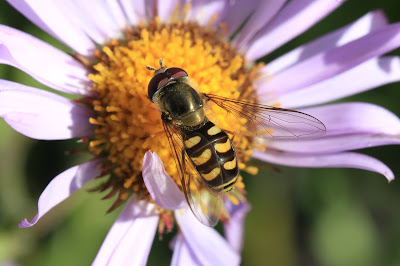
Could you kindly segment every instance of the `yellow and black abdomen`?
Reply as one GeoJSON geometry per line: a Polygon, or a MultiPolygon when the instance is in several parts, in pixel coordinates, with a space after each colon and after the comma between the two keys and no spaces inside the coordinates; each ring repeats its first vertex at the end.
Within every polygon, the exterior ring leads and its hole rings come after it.
{"type": "Polygon", "coordinates": [[[237,180],[239,173],[236,155],[235,151],[227,134],[209,120],[205,125],[200,128],[183,134],[185,150],[197,171],[208,185],[210,187],[216,191],[229,191],[237,180]]]}

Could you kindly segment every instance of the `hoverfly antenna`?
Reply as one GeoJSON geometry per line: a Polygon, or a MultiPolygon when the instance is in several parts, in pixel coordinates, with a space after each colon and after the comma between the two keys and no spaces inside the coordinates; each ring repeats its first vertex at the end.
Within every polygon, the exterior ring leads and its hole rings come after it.
{"type": "Polygon", "coordinates": [[[162,58],[161,57],[159,61],[160,67],[159,69],[155,69],[154,67],[148,66],[146,64],[146,68],[149,70],[152,70],[156,72],[154,72],[154,76],[155,76],[160,73],[164,73],[167,69],[168,68],[164,67],[162,58]]]}

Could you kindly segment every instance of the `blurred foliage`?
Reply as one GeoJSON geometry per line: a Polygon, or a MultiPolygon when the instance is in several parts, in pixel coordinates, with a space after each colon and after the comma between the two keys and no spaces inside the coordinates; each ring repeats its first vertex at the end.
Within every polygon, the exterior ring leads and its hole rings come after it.
{"type": "MultiPolygon", "coordinates": [[[[247,217],[243,265],[348,265],[352,266],[387,265],[400,265],[400,213],[397,206],[400,202],[400,182],[396,180],[389,184],[378,174],[356,169],[300,169],[280,167],[280,172],[262,171],[256,176],[244,175],[252,210],[247,217]]],[[[65,155],[65,151],[76,145],[75,141],[38,141],[29,139],[15,132],[1,120],[0,131],[0,262],[17,262],[23,265],[89,265],[94,258],[108,230],[118,215],[118,211],[105,215],[112,202],[99,200],[102,195],[81,190],[51,211],[34,227],[27,229],[17,229],[17,223],[24,218],[31,218],[37,213],[37,201],[41,192],[52,178],[60,172],[84,160],[78,156],[65,155]]],[[[265,59],[268,60],[326,33],[348,24],[373,9],[383,9],[390,22],[400,21],[400,2],[396,0],[351,0],[314,27],[265,59]]],[[[29,22],[3,0],[0,4],[0,23],[14,27],[38,37],[67,52],[71,51],[29,22]]],[[[383,106],[400,116],[400,83],[395,83],[346,99],[347,100],[372,102],[383,106]]],[[[400,166],[398,159],[399,148],[395,146],[373,148],[361,151],[383,161],[390,166],[396,176],[400,176],[400,166]]],[[[149,265],[169,265],[171,256],[168,244],[174,234],[170,234],[161,241],[156,237],[149,260],[149,265]]],[[[44,89],[45,87],[24,73],[11,67],[0,65],[0,77],[44,89]]],[[[398,50],[390,54],[399,54],[398,50]]]]}

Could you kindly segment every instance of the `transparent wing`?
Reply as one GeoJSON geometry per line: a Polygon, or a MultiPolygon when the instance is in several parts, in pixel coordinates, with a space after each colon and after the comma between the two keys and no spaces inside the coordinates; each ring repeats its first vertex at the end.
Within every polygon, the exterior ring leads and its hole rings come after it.
{"type": "Polygon", "coordinates": [[[254,103],[232,99],[211,94],[203,94],[206,101],[214,103],[225,110],[228,113],[226,119],[233,117],[239,121],[242,126],[239,130],[236,127],[233,131],[246,135],[259,137],[268,139],[268,138],[285,140],[290,139],[309,139],[321,137],[326,133],[326,127],[320,120],[310,115],[298,111],[280,108],[254,103]]]}
{"type": "Polygon", "coordinates": [[[163,124],[174,158],[178,171],[181,182],[183,192],[190,208],[193,213],[198,220],[205,225],[213,227],[218,223],[222,209],[222,201],[220,195],[209,187],[207,185],[203,180],[200,175],[195,169],[187,156],[182,144],[182,138],[180,134],[176,132],[172,125],[165,120],[163,120],[163,124]]]}

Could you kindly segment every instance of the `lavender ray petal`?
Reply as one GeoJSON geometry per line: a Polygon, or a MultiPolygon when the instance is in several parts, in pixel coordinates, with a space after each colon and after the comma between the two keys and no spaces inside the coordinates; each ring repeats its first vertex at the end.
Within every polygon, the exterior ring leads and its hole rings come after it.
{"type": "Polygon", "coordinates": [[[161,160],[155,152],[148,151],[145,155],[143,160],[142,167],[143,180],[153,200],[156,204],[164,209],[172,210],[184,208],[188,206],[184,196],[170,176],[166,173],[163,164],[161,160]]]}
{"type": "Polygon", "coordinates": [[[339,74],[360,64],[372,58],[379,56],[392,50],[400,46],[400,23],[396,23],[385,27],[365,36],[340,47],[336,47],[311,57],[295,65],[290,67],[274,76],[270,81],[263,84],[259,88],[261,94],[273,91],[276,97],[295,90],[310,86],[339,74]]]}
{"type": "Polygon", "coordinates": [[[40,40],[28,34],[0,24],[0,63],[13,66],[25,72],[43,84],[60,91],[75,94],[79,94],[84,95],[89,93],[89,86],[90,82],[87,76],[88,72],[77,60],[63,52],[40,40]]]}
{"type": "Polygon", "coordinates": [[[319,139],[300,141],[275,141],[267,144],[268,149],[272,149],[285,152],[308,154],[314,155],[319,154],[335,153],[344,151],[353,150],[386,145],[400,145],[400,135],[394,136],[362,134],[354,134],[350,135],[344,135],[328,137],[323,137],[319,139]]]}
{"type": "Polygon", "coordinates": [[[239,27],[245,20],[245,19],[251,15],[259,4],[261,0],[250,0],[248,1],[229,1],[220,15],[221,17],[221,22],[226,25],[226,30],[227,36],[231,36],[239,27]]]}
{"type": "Polygon", "coordinates": [[[92,265],[146,265],[148,257],[156,231],[159,218],[154,205],[143,201],[137,201],[136,199],[132,198],[127,204],[122,212],[110,230],[105,239],[92,265]]]}
{"type": "Polygon", "coordinates": [[[281,56],[265,65],[260,71],[260,73],[274,75],[287,68],[297,63],[326,50],[341,46],[364,36],[387,25],[388,23],[387,19],[381,10],[377,10],[368,13],[359,19],[339,29],[325,35],[317,39],[299,47],[281,56]]]}
{"type": "Polygon", "coordinates": [[[95,45],[85,33],[75,24],[70,20],[75,14],[69,14],[65,12],[59,2],[48,0],[39,1],[31,0],[26,0],[22,1],[16,0],[6,0],[10,4],[27,18],[39,27],[64,43],[80,54],[89,57],[93,55],[93,51],[96,49],[95,45]]]}
{"type": "Polygon", "coordinates": [[[123,11],[118,2],[106,0],[107,1],[87,0],[84,1],[75,0],[67,2],[61,2],[60,6],[69,6],[74,13],[72,20],[81,27],[83,31],[98,43],[103,44],[112,39],[117,39],[122,37],[122,31],[128,24],[128,22],[123,11]]]}
{"type": "Polygon", "coordinates": [[[239,265],[241,260],[239,255],[217,231],[210,227],[208,227],[199,222],[192,213],[188,207],[187,209],[175,211],[175,216],[182,232],[186,243],[191,251],[201,263],[203,265],[239,265]]]}
{"type": "Polygon", "coordinates": [[[222,14],[224,9],[226,8],[226,1],[224,0],[194,0],[189,2],[191,2],[191,7],[186,18],[187,20],[196,21],[202,26],[208,25],[208,22],[209,24],[211,18],[215,15],[222,14]]]}
{"type": "Polygon", "coordinates": [[[302,89],[287,93],[278,98],[279,103],[286,108],[292,109],[301,107],[321,104],[340,99],[391,83],[400,81],[400,58],[398,57],[386,56],[388,57],[374,58],[331,78],[302,89]]]}
{"type": "Polygon", "coordinates": [[[45,91],[4,80],[0,80],[0,117],[3,117],[7,123],[17,131],[29,137],[37,139],[52,140],[68,139],[77,137],[92,136],[94,128],[89,122],[89,118],[91,117],[91,113],[89,109],[81,105],[79,105],[61,96],[45,91]]]}
{"type": "Polygon", "coordinates": [[[231,247],[233,247],[236,252],[241,253],[243,248],[244,234],[244,224],[247,213],[251,210],[251,206],[246,202],[242,202],[237,205],[235,205],[228,200],[225,205],[230,215],[230,218],[228,222],[224,224],[224,235],[231,247]]]}
{"type": "Polygon", "coordinates": [[[324,123],[327,129],[326,137],[330,136],[363,133],[370,134],[392,135],[396,136],[400,135],[400,119],[395,114],[380,106],[368,103],[354,102],[349,102],[345,103],[341,103],[302,109],[299,110],[317,118],[324,123]]]}
{"type": "Polygon", "coordinates": [[[362,154],[351,152],[334,153],[321,155],[322,154],[314,155],[296,154],[289,152],[283,152],[270,149],[265,152],[257,150],[254,151],[252,156],[257,159],[276,164],[295,167],[326,168],[357,168],[379,173],[385,176],[389,182],[395,178],[391,170],[384,164],[375,158],[362,154]]]}
{"type": "Polygon", "coordinates": [[[155,14],[154,15],[154,11],[152,8],[155,4],[154,0],[147,0],[149,1],[141,0],[134,1],[130,0],[119,0],[119,2],[122,8],[123,9],[128,20],[131,25],[137,25],[142,20],[150,20],[154,18],[155,14]]]}
{"type": "Polygon", "coordinates": [[[30,227],[37,223],[38,220],[54,207],[66,199],[77,190],[79,189],[89,181],[97,176],[101,174],[101,169],[99,166],[103,159],[96,159],[74,167],[70,168],[56,176],[47,186],[42,193],[39,199],[38,204],[38,212],[34,218],[30,222],[25,218],[19,225],[20,228],[25,228],[30,227]]]}
{"type": "Polygon", "coordinates": [[[180,1],[178,0],[166,0],[162,1],[158,1],[157,5],[158,15],[158,16],[162,22],[169,22],[174,11],[179,7],[180,3],[180,1]]]}
{"type": "MultiPolygon", "coordinates": [[[[257,6],[253,6],[254,10],[249,19],[244,26],[233,40],[233,44],[239,48],[239,49],[243,47],[247,47],[249,40],[261,29],[270,22],[271,19],[277,14],[284,4],[285,4],[286,0],[275,0],[273,1],[260,1],[257,6]]],[[[246,0],[245,5],[250,5],[246,0]]]]}
{"type": "Polygon", "coordinates": [[[175,239],[174,247],[173,250],[173,254],[171,262],[171,265],[178,266],[197,265],[201,265],[202,263],[198,260],[196,256],[190,249],[188,245],[182,235],[183,234],[178,234],[175,239]]]}
{"type": "Polygon", "coordinates": [[[341,5],[343,1],[329,1],[300,0],[289,2],[267,26],[266,28],[262,30],[252,39],[247,47],[242,47],[241,51],[246,55],[246,59],[250,61],[254,61],[273,51],[285,43],[294,38],[308,29],[334,10],[341,5]]]}

